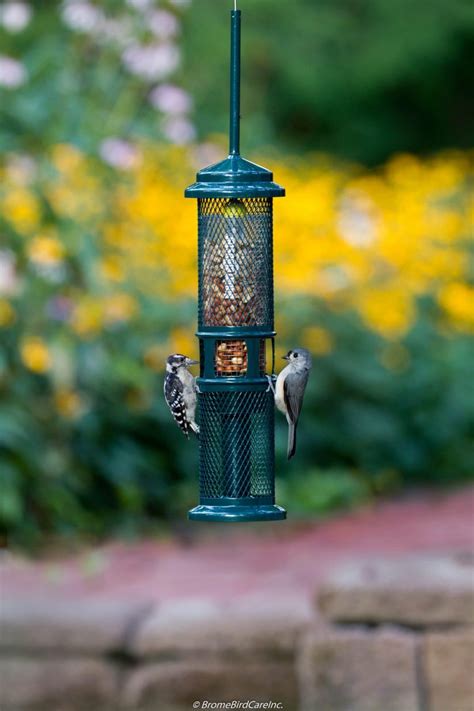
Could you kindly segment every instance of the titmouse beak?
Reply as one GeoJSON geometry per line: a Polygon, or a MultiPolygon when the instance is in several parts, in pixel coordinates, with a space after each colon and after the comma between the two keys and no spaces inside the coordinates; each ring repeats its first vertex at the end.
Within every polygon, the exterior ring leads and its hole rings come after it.
{"type": "Polygon", "coordinates": [[[186,358],[186,366],[190,366],[199,364],[199,362],[200,361],[189,358],[186,358]]]}
{"type": "Polygon", "coordinates": [[[287,360],[285,361],[289,361],[289,359],[290,359],[288,355],[284,355],[283,357],[282,355],[282,359],[287,360]]]}

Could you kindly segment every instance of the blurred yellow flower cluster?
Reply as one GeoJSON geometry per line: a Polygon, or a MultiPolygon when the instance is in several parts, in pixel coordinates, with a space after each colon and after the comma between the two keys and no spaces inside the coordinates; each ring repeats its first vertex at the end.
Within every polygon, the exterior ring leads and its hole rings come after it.
{"type": "MultiPolygon", "coordinates": [[[[474,292],[469,283],[469,250],[472,246],[474,211],[472,154],[451,151],[426,160],[405,154],[392,158],[383,169],[371,172],[352,166],[339,167],[318,155],[297,163],[273,165],[276,180],[287,188],[287,198],[275,201],[275,292],[319,296],[333,309],[355,308],[369,327],[389,339],[397,339],[409,329],[416,317],[416,298],[428,292],[436,297],[449,326],[463,330],[474,329],[474,292]]],[[[92,338],[104,330],[139,317],[144,299],[171,303],[197,295],[196,203],[183,197],[183,188],[193,179],[192,156],[183,149],[142,147],[139,159],[128,172],[118,175],[70,145],[57,145],[51,152],[48,170],[42,173],[33,165],[14,161],[2,169],[1,209],[4,221],[17,237],[14,244],[40,276],[58,286],[71,302],[62,320],[80,338],[92,338]],[[66,263],[70,271],[60,271],[66,263]]],[[[21,356],[26,366],[36,372],[45,372],[51,363],[47,348],[37,332],[23,342],[21,356]]],[[[0,278],[0,327],[10,326],[16,319],[14,297],[22,285],[3,289],[0,278]]],[[[302,335],[316,353],[324,354],[332,349],[332,335],[317,325],[302,335]]],[[[192,350],[193,334],[178,327],[172,335],[178,350],[192,350]]],[[[156,369],[164,347],[162,341],[144,353],[144,361],[156,369]]]]}
{"type": "Polygon", "coordinates": [[[9,326],[14,322],[15,318],[15,312],[10,302],[3,298],[0,298],[0,328],[4,327],[9,326]]]}
{"type": "Polygon", "coordinates": [[[132,295],[124,292],[117,292],[106,294],[99,298],[87,294],[78,298],[77,302],[73,310],[71,318],[71,327],[80,337],[87,337],[97,335],[106,326],[128,321],[138,312],[138,304],[132,295]]]}
{"type": "Polygon", "coordinates": [[[425,160],[406,155],[395,157],[381,171],[370,173],[337,171],[333,168],[320,165],[296,171],[283,168],[276,171],[277,178],[287,187],[288,199],[276,202],[277,228],[275,246],[277,287],[290,291],[317,294],[335,307],[353,306],[357,309],[369,327],[390,338],[403,335],[415,319],[415,298],[425,293],[438,294],[440,303],[451,323],[461,328],[474,327],[474,300],[466,282],[469,277],[469,246],[474,236],[473,157],[456,151],[425,160]]]}
{"type": "Polygon", "coordinates": [[[58,238],[45,234],[39,234],[32,239],[28,250],[30,258],[33,262],[42,265],[53,265],[62,261],[65,252],[64,247],[58,238]]]}
{"type": "Polygon", "coordinates": [[[49,349],[41,338],[37,337],[29,337],[24,339],[21,345],[21,355],[23,362],[28,369],[36,373],[44,373],[49,370],[52,364],[52,358],[49,349]]]}
{"type": "MultiPolygon", "coordinates": [[[[415,298],[427,292],[439,293],[439,301],[451,323],[463,329],[474,323],[474,306],[466,282],[468,275],[468,244],[474,233],[473,171],[470,156],[462,153],[448,153],[432,159],[422,160],[408,155],[395,157],[380,171],[371,173],[349,168],[339,169],[316,158],[290,170],[286,165],[275,165],[275,176],[287,189],[287,198],[275,201],[275,289],[288,293],[300,293],[320,296],[335,307],[355,307],[369,327],[389,338],[401,336],[411,325],[416,315],[415,298]]],[[[151,157],[132,173],[130,185],[120,190],[116,207],[116,223],[104,227],[104,239],[112,251],[102,264],[102,275],[112,282],[120,281],[125,273],[144,289],[170,300],[196,295],[196,210],[194,201],[183,200],[183,155],[175,152],[164,166],[151,157]]],[[[327,339],[320,335],[313,338],[316,351],[328,349],[327,339]]]]}

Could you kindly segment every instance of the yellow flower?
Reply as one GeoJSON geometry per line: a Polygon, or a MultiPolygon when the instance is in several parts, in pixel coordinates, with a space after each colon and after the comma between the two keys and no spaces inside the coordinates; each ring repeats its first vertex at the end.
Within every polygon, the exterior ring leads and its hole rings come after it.
{"type": "Polygon", "coordinates": [[[79,336],[87,338],[96,335],[101,331],[103,324],[103,311],[101,306],[97,300],[91,297],[87,297],[77,304],[73,312],[71,320],[71,325],[73,329],[79,336]]]}
{"type": "Polygon", "coordinates": [[[138,307],[136,300],[129,294],[125,293],[117,293],[107,297],[104,301],[104,309],[105,321],[110,324],[127,321],[137,313],[138,307]]]}
{"type": "Polygon", "coordinates": [[[474,328],[474,288],[462,283],[455,282],[444,287],[440,292],[438,296],[439,303],[457,326],[466,327],[470,330],[474,328]]]}
{"type": "Polygon", "coordinates": [[[145,364],[154,371],[161,372],[164,368],[166,359],[170,353],[170,349],[169,344],[165,343],[166,344],[153,344],[146,349],[143,356],[145,364]]]}
{"type": "Polygon", "coordinates": [[[305,347],[313,353],[319,355],[324,355],[328,353],[332,350],[333,344],[332,336],[326,329],[319,327],[310,327],[303,330],[302,341],[305,347]]]}
{"type": "Polygon", "coordinates": [[[0,328],[10,326],[14,322],[16,317],[15,312],[12,306],[6,299],[0,298],[0,328]]]}
{"type": "Polygon", "coordinates": [[[47,346],[41,338],[37,337],[29,337],[24,340],[21,346],[21,357],[24,364],[27,368],[36,373],[45,373],[51,368],[52,360],[50,352],[47,346]]]}
{"type": "Polygon", "coordinates": [[[65,388],[60,388],[55,394],[54,399],[57,410],[62,416],[69,419],[73,419],[81,413],[83,409],[83,403],[78,393],[73,390],[65,388]]]}
{"type": "Polygon", "coordinates": [[[122,258],[116,255],[108,255],[102,259],[99,266],[101,277],[108,281],[117,282],[124,280],[125,275],[125,271],[122,258]]]}
{"type": "Polygon", "coordinates": [[[28,190],[19,187],[8,191],[3,199],[2,211],[5,218],[19,233],[30,232],[38,226],[40,217],[40,212],[38,202],[35,196],[28,190]]]}
{"type": "Polygon", "coordinates": [[[414,156],[406,154],[400,154],[393,157],[388,164],[386,168],[386,173],[389,181],[399,188],[407,188],[411,189],[419,182],[422,177],[423,170],[423,166],[419,159],[414,156]]]}
{"type": "Polygon", "coordinates": [[[404,334],[410,327],[414,319],[414,306],[412,296],[400,288],[377,287],[362,294],[359,298],[358,304],[361,314],[366,324],[386,338],[396,338],[404,334]]]}
{"type": "Polygon", "coordinates": [[[46,266],[53,266],[62,261],[65,251],[64,247],[60,241],[53,237],[45,235],[39,235],[33,239],[29,248],[28,253],[31,260],[38,264],[46,266]]]}
{"type": "Polygon", "coordinates": [[[171,350],[175,353],[181,353],[189,357],[194,358],[197,345],[197,341],[192,328],[180,328],[182,327],[173,329],[170,335],[171,350]]]}
{"type": "Polygon", "coordinates": [[[82,153],[74,146],[70,144],[57,144],[52,151],[52,164],[62,173],[73,174],[81,168],[84,164],[85,159],[82,153]]]}

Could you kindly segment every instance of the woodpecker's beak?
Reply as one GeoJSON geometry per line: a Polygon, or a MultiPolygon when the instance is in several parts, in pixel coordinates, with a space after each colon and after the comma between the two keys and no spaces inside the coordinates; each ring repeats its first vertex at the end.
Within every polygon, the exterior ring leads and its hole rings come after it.
{"type": "Polygon", "coordinates": [[[189,358],[186,358],[186,366],[190,366],[199,364],[199,362],[200,361],[189,358]]]}
{"type": "Polygon", "coordinates": [[[285,361],[289,361],[289,359],[290,359],[288,355],[284,355],[283,357],[282,355],[282,359],[287,360],[285,361]]]}

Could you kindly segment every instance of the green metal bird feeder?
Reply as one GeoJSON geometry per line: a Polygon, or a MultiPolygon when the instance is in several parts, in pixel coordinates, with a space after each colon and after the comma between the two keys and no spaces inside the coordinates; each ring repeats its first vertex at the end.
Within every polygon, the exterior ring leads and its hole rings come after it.
{"type": "Polygon", "coordinates": [[[199,172],[195,183],[186,189],[185,196],[198,199],[198,263],[199,275],[198,336],[200,343],[200,376],[197,380],[200,417],[200,504],[188,513],[191,520],[230,521],[278,520],[286,517],[286,511],[275,504],[274,480],[274,399],[267,378],[267,351],[271,353],[271,373],[274,369],[273,241],[272,198],[284,196],[284,188],[274,182],[270,171],[240,157],[240,53],[241,11],[234,9],[231,13],[231,29],[230,150],[228,158],[199,172]]]}

